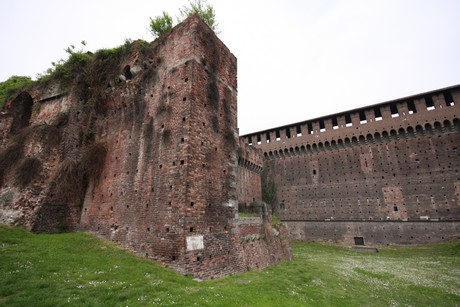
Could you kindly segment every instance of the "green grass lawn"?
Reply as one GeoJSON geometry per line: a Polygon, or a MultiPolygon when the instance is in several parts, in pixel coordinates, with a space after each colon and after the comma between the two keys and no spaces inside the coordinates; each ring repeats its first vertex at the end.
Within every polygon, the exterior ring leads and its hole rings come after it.
{"type": "Polygon", "coordinates": [[[83,233],[71,233],[55,235],[42,234],[36,235],[23,230],[0,226],[0,306],[146,306],[150,305],[207,306],[460,306],[460,243],[454,243],[415,247],[385,247],[377,254],[356,253],[343,246],[309,243],[292,243],[294,261],[285,262],[262,271],[256,271],[217,280],[197,282],[130,253],[111,243],[83,233]]]}

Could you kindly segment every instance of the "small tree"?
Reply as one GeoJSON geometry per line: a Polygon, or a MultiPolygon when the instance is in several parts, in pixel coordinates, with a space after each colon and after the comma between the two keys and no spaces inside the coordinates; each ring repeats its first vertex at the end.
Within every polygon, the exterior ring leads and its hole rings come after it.
{"type": "Polygon", "coordinates": [[[155,17],[154,19],[150,18],[150,31],[155,38],[163,35],[171,29],[173,25],[173,20],[171,16],[166,12],[163,11],[162,15],[155,17]]]}
{"type": "Polygon", "coordinates": [[[188,17],[194,14],[198,14],[203,21],[216,33],[219,33],[218,28],[218,23],[216,20],[216,16],[215,11],[212,5],[208,4],[206,0],[195,0],[193,1],[189,0],[189,7],[184,6],[182,9],[179,9],[182,19],[183,20],[188,17]]]}
{"type": "MultiPolygon", "coordinates": [[[[220,33],[217,28],[218,24],[216,20],[215,13],[214,9],[212,5],[208,4],[206,0],[195,0],[193,1],[189,0],[189,7],[185,6],[180,9],[179,10],[181,17],[176,17],[179,23],[191,15],[196,14],[216,33],[220,33]]],[[[155,38],[159,37],[163,35],[167,32],[174,26],[172,17],[166,12],[163,12],[162,15],[158,16],[154,18],[150,18],[150,26],[149,30],[154,37],[155,38]]]]}

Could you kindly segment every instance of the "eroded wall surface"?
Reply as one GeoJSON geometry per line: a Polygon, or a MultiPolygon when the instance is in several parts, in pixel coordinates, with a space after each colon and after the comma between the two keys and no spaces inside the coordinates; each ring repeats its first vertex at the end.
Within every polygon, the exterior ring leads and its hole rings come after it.
{"type": "MultiPolygon", "coordinates": [[[[135,252],[168,265],[180,272],[202,278],[220,277],[273,264],[283,257],[267,258],[252,263],[249,258],[284,248],[279,232],[273,237],[275,241],[260,240],[252,243],[252,254],[243,249],[246,236],[257,237],[262,231],[263,220],[251,228],[237,218],[238,206],[237,184],[238,174],[237,97],[236,59],[208,26],[196,16],[192,16],[152,43],[135,42],[116,49],[76,58],[82,63],[74,67],[72,79],[67,80],[65,75],[35,87],[8,102],[0,119],[1,135],[0,163],[3,167],[0,174],[0,222],[15,225],[23,225],[37,232],[55,232],[73,230],[87,230],[116,242],[135,252]]],[[[291,257],[288,249],[278,254],[291,257]]]]}

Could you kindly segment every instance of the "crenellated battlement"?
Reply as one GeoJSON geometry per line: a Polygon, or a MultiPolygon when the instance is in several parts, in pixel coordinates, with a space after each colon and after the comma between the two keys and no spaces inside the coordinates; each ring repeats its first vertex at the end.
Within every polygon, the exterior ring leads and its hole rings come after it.
{"type": "Polygon", "coordinates": [[[454,129],[454,126],[459,125],[460,103],[460,85],[450,87],[386,102],[344,112],[253,133],[241,136],[242,142],[262,149],[266,158],[273,158],[287,154],[296,154],[312,150],[331,150],[338,147],[351,146],[373,142],[383,142],[391,139],[411,137],[417,134],[440,132],[444,130],[454,129]]]}
{"type": "Polygon", "coordinates": [[[264,179],[273,184],[273,205],[278,216],[287,224],[291,239],[295,240],[345,242],[351,244],[365,242],[373,244],[415,244],[444,241],[460,237],[458,224],[460,220],[460,156],[459,151],[460,137],[460,85],[454,86],[292,124],[240,136],[240,143],[262,150],[264,158],[264,179]]]}

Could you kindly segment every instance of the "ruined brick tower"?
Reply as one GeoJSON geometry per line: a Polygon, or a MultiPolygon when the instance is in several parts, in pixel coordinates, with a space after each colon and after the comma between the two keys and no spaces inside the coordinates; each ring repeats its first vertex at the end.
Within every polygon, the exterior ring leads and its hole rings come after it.
{"type": "MultiPolygon", "coordinates": [[[[140,98],[144,104],[137,128],[136,121],[122,119],[129,114],[123,108],[123,103],[136,105],[136,101],[119,102],[121,106],[120,114],[112,117],[113,122],[108,125],[118,128],[108,132],[106,140],[110,149],[102,182],[85,201],[80,227],[97,232],[149,257],[169,264],[184,273],[193,273],[197,275],[224,275],[226,265],[234,256],[231,231],[233,227],[231,223],[237,209],[235,184],[237,137],[236,72],[236,59],[230,52],[198,18],[191,18],[171,31],[168,35],[155,42],[162,60],[157,69],[158,78],[140,88],[133,82],[132,92],[143,91],[140,98]]],[[[127,65],[135,67],[135,60],[127,65]]]]}
{"type": "Polygon", "coordinates": [[[33,88],[7,103],[0,125],[2,130],[0,164],[14,151],[19,152],[17,161],[8,161],[8,168],[1,176],[0,197],[1,205],[0,218],[3,223],[26,226],[36,231],[88,230],[119,243],[130,250],[164,263],[182,273],[204,278],[219,277],[253,268],[261,268],[290,257],[287,241],[283,239],[284,232],[272,229],[267,221],[238,219],[237,180],[238,159],[236,58],[205,23],[196,16],[192,16],[152,43],[135,42],[120,49],[115,57],[111,52],[98,52],[81,64],[85,69],[77,67],[72,79],[64,87],[62,78],[33,88]],[[31,158],[39,166],[28,183],[20,184],[14,180],[26,160],[31,158]]]}

